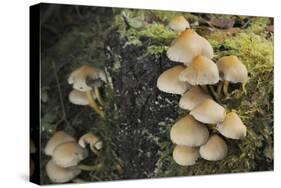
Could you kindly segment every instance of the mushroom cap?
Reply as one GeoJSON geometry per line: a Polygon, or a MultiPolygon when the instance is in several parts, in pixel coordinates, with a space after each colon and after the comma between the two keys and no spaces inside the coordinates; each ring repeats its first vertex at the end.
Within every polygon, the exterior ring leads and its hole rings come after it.
{"type": "Polygon", "coordinates": [[[201,146],[201,145],[206,143],[208,139],[209,135],[209,132],[206,126],[195,120],[192,116],[188,115],[183,118],[177,121],[172,127],[170,133],[170,137],[173,143],[180,145],[192,147],[201,146]]]}
{"type": "Polygon", "coordinates": [[[68,143],[64,143],[56,147],[53,154],[52,159],[57,165],[65,168],[74,166],[78,165],[79,162],[84,159],[88,156],[88,151],[75,142],[66,142],[68,143]]]}
{"type": "Polygon", "coordinates": [[[194,60],[190,65],[189,67],[188,67],[180,73],[179,78],[180,81],[185,81],[191,84],[192,85],[198,85],[217,84],[215,83],[219,82],[219,72],[216,64],[210,59],[206,57],[202,56],[197,56],[194,60]]]}
{"type": "Polygon", "coordinates": [[[74,104],[77,105],[89,105],[89,101],[87,96],[85,92],[83,92],[76,90],[72,90],[69,95],[69,101],[74,104]]]}
{"type": "Polygon", "coordinates": [[[79,139],[79,142],[78,142],[81,147],[85,148],[87,144],[90,144],[90,147],[93,151],[95,148],[99,150],[102,148],[103,143],[98,136],[95,135],[91,133],[88,133],[84,135],[79,139]]]}
{"type": "Polygon", "coordinates": [[[195,164],[197,159],[199,158],[199,150],[198,148],[183,146],[178,145],[174,148],[173,153],[173,158],[176,163],[182,166],[190,166],[195,164]]]}
{"type": "Polygon", "coordinates": [[[179,103],[179,107],[183,109],[190,110],[194,109],[196,107],[202,102],[206,99],[212,99],[212,97],[202,91],[199,86],[195,86],[193,87],[183,95],[181,97],[179,103]]]}
{"type": "Polygon", "coordinates": [[[51,156],[52,156],[54,151],[57,146],[63,143],[70,142],[76,141],[75,140],[75,139],[69,135],[62,131],[59,131],[55,133],[49,140],[45,148],[45,154],[51,156]]]}
{"type": "Polygon", "coordinates": [[[84,92],[87,91],[92,90],[92,87],[88,86],[87,82],[86,84],[87,79],[97,80],[100,79],[105,82],[106,82],[106,78],[105,73],[103,70],[92,67],[87,65],[83,65],[83,66],[73,71],[70,75],[68,79],[68,83],[73,85],[73,88],[80,91],[84,92]]]}
{"type": "Polygon", "coordinates": [[[224,140],[219,136],[218,135],[214,135],[210,137],[210,138],[206,144],[201,146],[199,150],[200,154],[201,157],[206,160],[213,161],[221,160],[226,157],[228,149],[226,144],[224,140]]]}
{"type": "Polygon", "coordinates": [[[180,72],[184,70],[184,66],[178,65],[177,65],[165,71],[158,77],[157,84],[158,89],[164,92],[173,94],[177,94],[181,95],[182,94],[191,87],[187,82],[183,82],[178,79],[178,74],[179,76],[180,72]]]}
{"type": "Polygon", "coordinates": [[[196,56],[201,55],[205,56],[210,59],[214,57],[213,49],[209,42],[204,38],[199,35],[194,31],[191,29],[186,29],[188,30],[182,32],[178,38],[174,41],[167,51],[167,55],[170,60],[172,61],[181,62],[187,65],[189,65],[193,60],[196,56]]]}
{"type": "Polygon", "coordinates": [[[248,79],[248,73],[247,69],[245,65],[241,63],[237,56],[231,55],[229,56],[225,56],[219,59],[217,63],[217,66],[219,70],[221,79],[224,80],[235,83],[245,83],[248,79]]]}
{"type": "Polygon", "coordinates": [[[203,123],[210,124],[216,124],[223,121],[225,117],[226,113],[224,108],[219,104],[214,101],[215,100],[209,99],[205,99],[202,103],[191,111],[190,114],[191,115],[197,120],[203,123]]]}
{"type": "Polygon", "coordinates": [[[64,168],[57,165],[51,160],[47,163],[46,168],[47,175],[52,182],[57,183],[64,183],[69,181],[73,179],[81,173],[81,171],[80,169],[76,167],[64,168]]]}
{"type": "Polygon", "coordinates": [[[177,16],[173,18],[172,18],[169,23],[169,26],[172,30],[180,32],[186,30],[188,28],[190,28],[190,24],[189,23],[185,18],[184,16],[177,16]]]}
{"type": "Polygon", "coordinates": [[[235,139],[240,139],[245,137],[247,133],[247,128],[243,123],[238,115],[234,112],[231,112],[227,114],[223,122],[217,124],[217,130],[224,136],[228,138],[235,139]]]}

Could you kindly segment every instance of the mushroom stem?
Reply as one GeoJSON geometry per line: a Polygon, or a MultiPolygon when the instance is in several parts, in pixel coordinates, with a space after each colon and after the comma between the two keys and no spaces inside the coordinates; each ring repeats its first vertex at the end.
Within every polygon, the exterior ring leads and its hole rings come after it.
{"type": "Polygon", "coordinates": [[[217,87],[217,92],[216,90],[217,95],[220,95],[222,88],[223,84],[224,83],[220,81],[217,87]]]}
{"type": "Polygon", "coordinates": [[[95,100],[93,99],[92,92],[90,91],[86,91],[86,94],[89,101],[89,106],[91,106],[94,110],[95,111],[103,118],[104,118],[104,113],[97,104],[95,100]]]}
{"type": "Polygon", "coordinates": [[[101,105],[104,105],[104,101],[102,99],[100,94],[99,89],[98,87],[94,87],[94,91],[98,101],[101,105]]]}
{"type": "Polygon", "coordinates": [[[200,85],[200,86],[204,92],[208,94],[208,89],[206,85],[200,85]]]}
{"type": "Polygon", "coordinates": [[[220,102],[219,97],[214,88],[213,85],[209,85],[208,87],[209,87],[212,94],[216,100],[216,101],[220,102]]]}
{"type": "Polygon", "coordinates": [[[242,89],[245,94],[247,94],[246,85],[246,83],[243,83],[242,85],[242,89]]]}
{"type": "Polygon", "coordinates": [[[223,90],[225,96],[228,97],[229,95],[228,90],[229,82],[228,81],[224,81],[223,90]]]}
{"type": "Polygon", "coordinates": [[[101,164],[95,165],[90,165],[80,164],[77,166],[80,170],[87,171],[94,171],[100,168],[101,166],[101,164]]]}

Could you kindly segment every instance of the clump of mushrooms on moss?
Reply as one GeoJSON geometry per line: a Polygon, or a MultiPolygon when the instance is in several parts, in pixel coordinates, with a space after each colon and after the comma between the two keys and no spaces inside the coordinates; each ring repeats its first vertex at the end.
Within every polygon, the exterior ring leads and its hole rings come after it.
{"type": "Polygon", "coordinates": [[[102,164],[98,164],[90,165],[82,164],[80,163],[90,155],[86,147],[87,143],[90,145],[90,149],[96,153],[96,150],[100,150],[102,147],[102,142],[99,137],[93,134],[89,133],[86,134],[81,137],[78,142],[74,138],[63,131],[58,131],[50,138],[44,150],[45,154],[51,157],[49,161],[46,166],[46,171],[47,175],[52,182],[57,183],[63,183],[71,181],[77,181],[81,182],[83,180],[78,180],[76,177],[83,171],[94,171],[98,169],[102,164]]]}
{"type": "Polygon", "coordinates": [[[242,83],[243,85],[247,82],[248,74],[246,67],[235,55],[225,56],[220,58],[216,64],[213,60],[214,55],[214,51],[208,40],[196,33],[190,26],[187,20],[182,16],[177,16],[170,21],[169,27],[180,34],[171,44],[167,51],[167,55],[170,60],[176,62],[183,64],[181,65],[176,65],[165,71],[158,77],[157,84],[158,89],[164,92],[181,96],[179,103],[179,107],[190,112],[186,116],[177,120],[170,130],[170,139],[176,145],[173,152],[173,159],[178,165],[185,166],[194,165],[199,158],[211,161],[223,160],[227,156],[228,148],[225,138],[236,139],[242,139],[246,137],[247,131],[246,127],[236,112],[226,108],[215,99],[220,93],[223,85],[224,96],[229,97],[228,89],[229,83],[242,83]],[[212,87],[217,86],[217,91],[212,87]]]}

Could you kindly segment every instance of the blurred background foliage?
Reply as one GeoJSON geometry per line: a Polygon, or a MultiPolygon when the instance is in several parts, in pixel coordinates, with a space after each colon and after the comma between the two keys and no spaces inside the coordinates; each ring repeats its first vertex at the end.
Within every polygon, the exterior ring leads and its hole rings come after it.
{"type": "MultiPolygon", "coordinates": [[[[42,111],[41,116],[41,147],[44,148],[48,139],[58,130],[63,130],[77,138],[86,133],[91,132],[101,136],[104,141],[104,148],[98,155],[89,157],[84,163],[104,165],[98,171],[89,173],[84,172],[78,177],[86,181],[99,181],[123,179],[194,175],[273,170],[273,22],[272,18],[175,12],[151,10],[138,10],[82,6],[41,4],[41,52],[42,68],[41,76],[42,80],[41,95],[42,111]],[[120,72],[120,67],[129,65],[123,63],[128,60],[130,56],[123,57],[126,52],[136,48],[140,52],[132,55],[132,59],[145,63],[163,63],[167,62],[166,51],[168,47],[177,34],[167,27],[168,20],[177,15],[184,15],[195,30],[210,41],[215,51],[215,60],[222,56],[232,54],[237,55],[247,67],[250,75],[249,81],[245,87],[245,91],[241,90],[239,85],[232,85],[230,89],[232,93],[229,99],[220,94],[216,99],[222,103],[227,109],[237,111],[248,128],[248,136],[243,140],[226,140],[229,147],[229,153],[225,160],[214,162],[210,162],[199,159],[195,166],[187,167],[181,167],[174,163],[172,159],[173,144],[169,141],[169,132],[174,121],[188,113],[179,109],[177,105],[178,97],[164,94],[160,92],[159,96],[170,100],[173,114],[168,118],[159,119],[153,132],[147,131],[144,127],[145,139],[157,146],[157,155],[146,154],[151,161],[149,170],[139,175],[129,175],[125,172],[130,161],[125,161],[120,156],[126,155],[120,153],[120,143],[126,141],[126,135],[122,135],[123,128],[119,123],[120,118],[127,117],[120,112],[115,102],[118,98],[118,86],[114,85],[114,81],[120,72]],[[67,82],[68,75],[76,68],[86,64],[101,68],[112,58],[111,71],[107,71],[109,82],[102,92],[106,100],[105,111],[107,115],[105,120],[101,120],[89,107],[72,105],[68,100],[68,95],[72,88],[67,82]],[[118,37],[118,40],[110,40],[114,37],[118,37]]],[[[51,183],[45,173],[45,166],[49,158],[41,152],[41,184],[47,184],[51,183]]],[[[165,105],[164,100],[158,106],[165,105]]],[[[157,76],[162,72],[154,72],[157,76]]],[[[170,61],[166,66],[172,66],[170,61]]],[[[144,149],[151,148],[146,145],[144,149]]]]}

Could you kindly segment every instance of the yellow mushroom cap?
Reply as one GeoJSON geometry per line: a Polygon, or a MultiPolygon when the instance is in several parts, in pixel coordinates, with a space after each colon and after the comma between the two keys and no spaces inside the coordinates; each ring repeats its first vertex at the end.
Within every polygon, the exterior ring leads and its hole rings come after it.
{"type": "Polygon", "coordinates": [[[87,78],[91,78],[91,79],[95,80],[99,79],[105,82],[106,82],[106,78],[105,74],[103,70],[92,67],[87,65],[83,65],[83,66],[73,71],[70,75],[68,79],[68,83],[73,85],[73,88],[80,91],[84,92],[87,91],[92,90],[92,88],[88,86],[86,82],[87,78]]]}
{"type": "Polygon", "coordinates": [[[188,28],[190,28],[190,24],[189,23],[185,18],[184,16],[177,16],[173,18],[172,18],[169,23],[169,26],[172,30],[180,32],[186,30],[188,28]]]}
{"type": "Polygon", "coordinates": [[[79,142],[78,142],[81,147],[85,148],[87,144],[89,144],[92,151],[93,150],[95,149],[100,150],[102,148],[103,144],[103,143],[99,137],[91,133],[88,133],[84,135],[79,139],[79,142]]]}
{"type": "Polygon", "coordinates": [[[75,139],[69,135],[62,131],[59,131],[55,133],[49,140],[45,148],[45,154],[51,156],[52,156],[54,151],[57,146],[63,143],[75,141],[75,139]]]}
{"type": "Polygon", "coordinates": [[[237,56],[231,55],[229,56],[225,56],[219,59],[217,63],[217,66],[219,70],[221,79],[224,80],[235,83],[245,83],[248,79],[248,73],[247,69],[245,65],[241,63],[237,56]]]}
{"type": "Polygon", "coordinates": [[[52,182],[57,183],[64,183],[69,181],[73,179],[81,173],[81,171],[80,169],[76,167],[64,168],[57,165],[51,160],[47,163],[46,168],[47,175],[52,182]]]}
{"type": "MultiPolygon", "coordinates": [[[[76,90],[72,90],[69,95],[69,101],[74,104],[77,105],[89,105],[89,101],[87,96],[85,92],[83,92],[76,90]]],[[[94,95],[93,97],[95,98],[94,95]]],[[[93,92],[92,94],[94,94],[93,92]]]]}
{"type": "Polygon", "coordinates": [[[179,76],[180,72],[184,70],[184,66],[177,65],[163,72],[159,77],[157,81],[157,85],[158,89],[164,92],[174,94],[182,94],[191,87],[187,82],[183,82],[178,79],[178,74],[179,76]]]}
{"type": "Polygon", "coordinates": [[[213,49],[209,42],[204,38],[199,35],[194,31],[192,29],[188,29],[188,30],[182,32],[180,36],[175,40],[169,48],[167,52],[167,55],[170,60],[178,62],[181,62],[187,65],[189,65],[193,60],[196,56],[200,55],[205,56],[210,59],[213,58],[213,49]]]}
{"type": "Polygon", "coordinates": [[[181,97],[179,103],[179,107],[183,109],[190,110],[194,109],[196,107],[202,102],[206,99],[212,99],[211,96],[210,96],[202,91],[199,86],[194,86],[182,96],[181,97]]]}
{"type": "Polygon", "coordinates": [[[218,81],[219,83],[219,73],[218,69],[216,65],[212,60],[207,58],[208,57],[201,56],[197,56],[194,60],[190,65],[189,67],[188,67],[180,73],[179,78],[180,81],[185,81],[191,84],[192,85],[199,85],[216,84],[218,81]]]}
{"type": "Polygon", "coordinates": [[[227,114],[223,122],[217,124],[217,130],[224,136],[228,138],[235,139],[240,139],[245,137],[247,133],[247,129],[239,117],[235,112],[231,112],[227,114]]]}
{"type": "Polygon", "coordinates": [[[201,157],[206,160],[213,161],[221,160],[226,157],[228,149],[227,150],[227,146],[225,142],[222,138],[217,135],[212,135],[206,144],[201,146],[199,150],[200,154],[201,157]]]}
{"type": "Polygon", "coordinates": [[[88,156],[88,151],[75,142],[66,142],[68,143],[64,143],[56,147],[52,156],[52,159],[56,164],[57,165],[65,168],[74,166],[78,165],[79,162],[84,159],[88,156]]]}
{"type": "Polygon", "coordinates": [[[209,132],[206,126],[195,120],[192,116],[188,115],[183,118],[177,121],[172,127],[170,133],[170,137],[173,143],[178,144],[176,145],[181,145],[193,147],[199,146],[207,142],[209,136],[209,132]]]}
{"type": "Polygon", "coordinates": [[[197,120],[203,123],[210,124],[216,124],[223,121],[226,113],[224,108],[219,104],[214,101],[215,100],[209,99],[205,99],[202,103],[191,111],[190,114],[191,115],[197,120]]]}
{"type": "Polygon", "coordinates": [[[198,148],[196,148],[184,146],[177,145],[174,149],[173,152],[173,158],[176,163],[182,166],[190,166],[195,164],[197,159],[199,158],[199,152],[198,148]]]}

